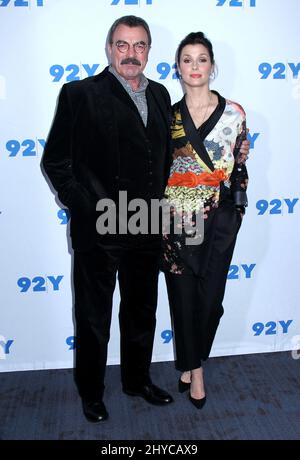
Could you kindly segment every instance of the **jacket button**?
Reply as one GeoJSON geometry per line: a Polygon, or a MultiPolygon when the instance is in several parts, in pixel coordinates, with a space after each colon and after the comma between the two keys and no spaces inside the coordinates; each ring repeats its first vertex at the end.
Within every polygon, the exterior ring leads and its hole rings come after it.
{"type": "Polygon", "coordinates": [[[115,176],[115,179],[118,180],[119,180],[119,176],[115,176]]]}

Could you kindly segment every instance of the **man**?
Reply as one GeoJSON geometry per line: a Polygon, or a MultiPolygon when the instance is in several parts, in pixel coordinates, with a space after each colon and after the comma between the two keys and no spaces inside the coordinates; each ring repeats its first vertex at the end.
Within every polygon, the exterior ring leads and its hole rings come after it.
{"type": "Polygon", "coordinates": [[[119,192],[126,191],[128,200],[139,198],[149,204],[152,199],[161,199],[168,179],[170,160],[170,96],[162,85],[148,79],[143,74],[151,44],[151,35],[148,25],[143,19],[133,16],[125,16],[115,21],[109,32],[107,48],[111,63],[103,72],[96,76],[68,83],[62,87],[56,114],[45,148],[43,166],[58,194],[59,200],[69,208],[71,216],[71,235],[74,252],[74,274],[76,337],[76,351],[75,378],[82,401],[85,417],[92,422],[107,420],[108,414],[103,402],[104,382],[110,327],[113,295],[117,271],[121,298],[119,316],[121,344],[121,375],[123,390],[126,394],[142,397],[152,404],[166,405],[174,401],[170,395],[153,384],[149,375],[155,329],[161,235],[124,234],[124,219],[120,219],[117,234],[101,235],[96,232],[96,203],[103,198],[109,198],[118,204],[119,192]]]}
{"type": "Polygon", "coordinates": [[[104,384],[113,297],[117,270],[121,297],[119,317],[121,342],[121,374],[123,391],[130,395],[144,397],[149,403],[164,405],[172,402],[172,397],[152,383],[149,373],[154,338],[159,269],[160,235],[99,235],[96,231],[96,203],[103,198],[110,198],[117,203],[119,190],[127,190],[128,200],[139,197],[149,203],[152,198],[162,198],[167,180],[170,161],[169,130],[170,99],[167,91],[162,85],[146,79],[143,74],[151,44],[151,37],[148,25],[141,19],[131,15],[118,19],[112,26],[108,36],[108,49],[111,65],[97,76],[69,83],[62,87],[56,114],[47,142],[43,159],[43,166],[50,180],[57,191],[60,201],[69,208],[71,216],[71,235],[74,252],[74,274],[76,337],[76,351],[75,378],[83,404],[83,411],[88,420],[94,422],[105,420],[108,416],[103,400],[104,384]]]}

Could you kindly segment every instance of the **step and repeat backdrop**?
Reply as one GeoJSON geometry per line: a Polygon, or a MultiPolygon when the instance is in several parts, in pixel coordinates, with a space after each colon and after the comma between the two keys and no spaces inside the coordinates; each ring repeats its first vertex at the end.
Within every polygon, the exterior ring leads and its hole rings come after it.
{"type": "MultiPolygon", "coordinates": [[[[40,163],[61,86],[68,81],[82,79],[99,73],[107,64],[105,45],[108,30],[115,18],[130,14],[143,17],[150,25],[154,40],[145,74],[166,86],[174,103],[182,97],[182,88],[176,77],[174,56],[179,41],[190,31],[204,31],[213,43],[219,73],[211,87],[226,97],[240,103],[246,111],[251,147],[248,163],[249,177],[249,205],[240,233],[228,277],[223,316],[212,351],[212,356],[218,356],[291,350],[291,359],[299,358],[300,336],[299,229],[300,225],[299,178],[297,171],[299,164],[300,69],[299,30],[300,4],[298,0],[82,0],[0,0],[0,247],[1,267],[0,290],[0,371],[73,367],[75,345],[72,282],[72,253],[69,238],[69,215],[51,190],[41,172],[40,163]]],[[[173,339],[164,279],[161,273],[157,325],[153,361],[173,360],[173,339]]],[[[108,363],[119,364],[119,346],[118,315],[119,293],[115,293],[108,363]]]]}

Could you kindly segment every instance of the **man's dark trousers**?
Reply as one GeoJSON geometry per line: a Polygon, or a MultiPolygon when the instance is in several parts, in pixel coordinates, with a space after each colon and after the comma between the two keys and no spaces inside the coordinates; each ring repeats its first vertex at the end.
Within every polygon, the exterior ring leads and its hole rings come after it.
{"type": "Polygon", "coordinates": [[[126,236],[113,238],[106,242],[98,242],[96,247],[86,252],[74,251],[74,274],[76,333],[76,359],[75,378],[81,397],[94,401],[101,400],[103,396],[108,340],[109,342],[113,294],[115,289],[117,272],[121,299],[119,314],[121,344],[121,376],[123,387],[133,389],[150,382],[149,371],[152,353],[156,321],[155,316],[157,303],[159,266],[159,261],[161,246],[161,240],[152,236],[126,236]]]}

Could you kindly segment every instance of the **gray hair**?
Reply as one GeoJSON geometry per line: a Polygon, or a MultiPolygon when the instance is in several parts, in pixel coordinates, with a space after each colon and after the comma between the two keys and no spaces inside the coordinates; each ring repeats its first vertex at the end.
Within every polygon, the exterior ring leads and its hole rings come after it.
{"type": "Polygon", "coordinates": [[[113,35],[116,29],[119,25],[125,25],[129,27],[143,27],[145,30],[148,36],[148,44],[150,48],[152,40],[149,27],[146,21],[143,19],[139,17],[131,15],[127,15],[129,16],[124,16],[118,19],[114,22],[109,30],[108,34],[107,41],[110,45],[113,43],[113,35]]]}

